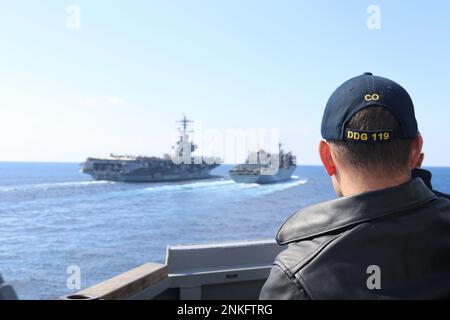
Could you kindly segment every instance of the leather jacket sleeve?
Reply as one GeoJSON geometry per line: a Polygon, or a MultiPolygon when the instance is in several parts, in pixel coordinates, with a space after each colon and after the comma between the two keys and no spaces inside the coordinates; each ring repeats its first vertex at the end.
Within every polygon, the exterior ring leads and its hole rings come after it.
{"type": "Polygon", "coordinates": [[[282,269],[278,265],[274,265],[271,270],[270,274],[260,293],[260,300],[310,300],[309,296],[301,286],[295,284],[282,269]]]}

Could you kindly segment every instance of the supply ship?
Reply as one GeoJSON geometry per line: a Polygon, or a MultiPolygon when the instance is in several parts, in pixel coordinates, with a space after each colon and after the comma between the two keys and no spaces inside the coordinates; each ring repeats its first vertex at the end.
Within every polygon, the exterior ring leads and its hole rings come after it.
{"type": "Polygon", "coordinates": [[[271,154],[263,150],[250,153],[245,163],[243,164],[239,164],[229,171],[230,178],[238,183],[251,183],[264,184],[281,182],[289,180],[296,167],[296,157],[290,152],[285,154],[280,145],[279,146],[279,152],[271,154]]]}
{"type": "Polygon", "coordinates": [[[188,126],[193,122],[184,116],[180,121],[176,121],[182,125],[178,129],[179,135],[179,139],[173,147],[174,151],[172,155],[166,154],[162,157],[132,156],[127,155],[123,156],[115,155],[111,154],[109,158],[88,158],[82,165],[81,172],[87,174],[91,175],[93,179],[98,180],[125,182],[163,182],[187,180],[205,179],[211,177],[210,171],[219,166],[222,161],[219,157],[205,157],[192,155],[198,147],[189,138],[189,133],[194,131],[188,130],[188,126]]]}

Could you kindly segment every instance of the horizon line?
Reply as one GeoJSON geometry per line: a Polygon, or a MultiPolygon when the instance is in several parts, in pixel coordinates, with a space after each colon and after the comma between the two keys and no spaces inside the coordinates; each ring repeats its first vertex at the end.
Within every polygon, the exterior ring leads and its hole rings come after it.
{"type": "MultiPolygon", "coordinates": [[[[33,164],[81,164],[85,161],[38,161],[40,160],[35,161],[31,161],[13,160],[12,161],[8,160],[0,160],[0,164],[11,163],[33,164]]],[[[424,168],[450,168],[450,165],[424,165],[426,166],[421,166],[424,168]]],[[[308,166],[312,166],[323,167],[323,165],[321,164],[317,164],[305,163],[303,164],[297,164],[297,167],[308,166]]],[[[240,163],[238,163],[222,163],[219,165],[236,165],[240,163]]]]}

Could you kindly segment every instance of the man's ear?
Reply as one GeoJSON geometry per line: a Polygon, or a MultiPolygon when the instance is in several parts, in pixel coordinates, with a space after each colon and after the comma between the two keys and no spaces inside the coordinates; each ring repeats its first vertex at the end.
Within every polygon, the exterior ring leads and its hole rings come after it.
{"type": "Polygon", "coordinates": [[[326,171],[329,176],[334,176],[336,173],[336,167],[333,159],[331,153],[330,146],[325,140],[321,140],[319,144],[319,154],[324,167],[326,171]]]}
{"type": "Polygon", "coordinates": [[[411,164],[410,162],[411,169],[413,169],[421,166],[422,164],[423,159],[424,155],[422,152],[423,143],[423,139],[421,135],[419,133],[413,141],[412,140],[411,151],[411,159],[410,157],[411,164]]]}
{"type": "Polygon", "coordinates": [[[424,154],[423,151],[420,155],[419,160],[416,164],[415,168],[420,168],[422,165],[424,158],[424,154]]]}

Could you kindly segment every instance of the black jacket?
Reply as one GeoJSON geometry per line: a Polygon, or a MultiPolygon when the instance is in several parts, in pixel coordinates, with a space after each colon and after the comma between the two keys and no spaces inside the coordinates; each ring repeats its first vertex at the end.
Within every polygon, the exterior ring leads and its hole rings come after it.
{"type": "Polygon", "coordinates": [[[306,208],[299,211],[286,221],[277,234],[278,243],[289,246],[276,259],[270,275],[261,292],[260,299],[437,299],[450,298],[450,201],[436,196],[418,177],[407,183],[396,187],[341,198],[306,208]],[[372,283],[373,267],[379,268],[379,287],[368,286],[368,282],[372,283]]]}
{"type": "Polygon", "coordinates": [[[432,178],[432,175],[430,171],[424,169],[418,168],[417,168],[412,171],[412,176],[413,178],[417,177],[422,179],[428,188],[431,189],[436,196],[445,198],[450,199],[450,195],[441,192],[436,190],[433,190],[433,187],[431,182],[432,178]]]}

